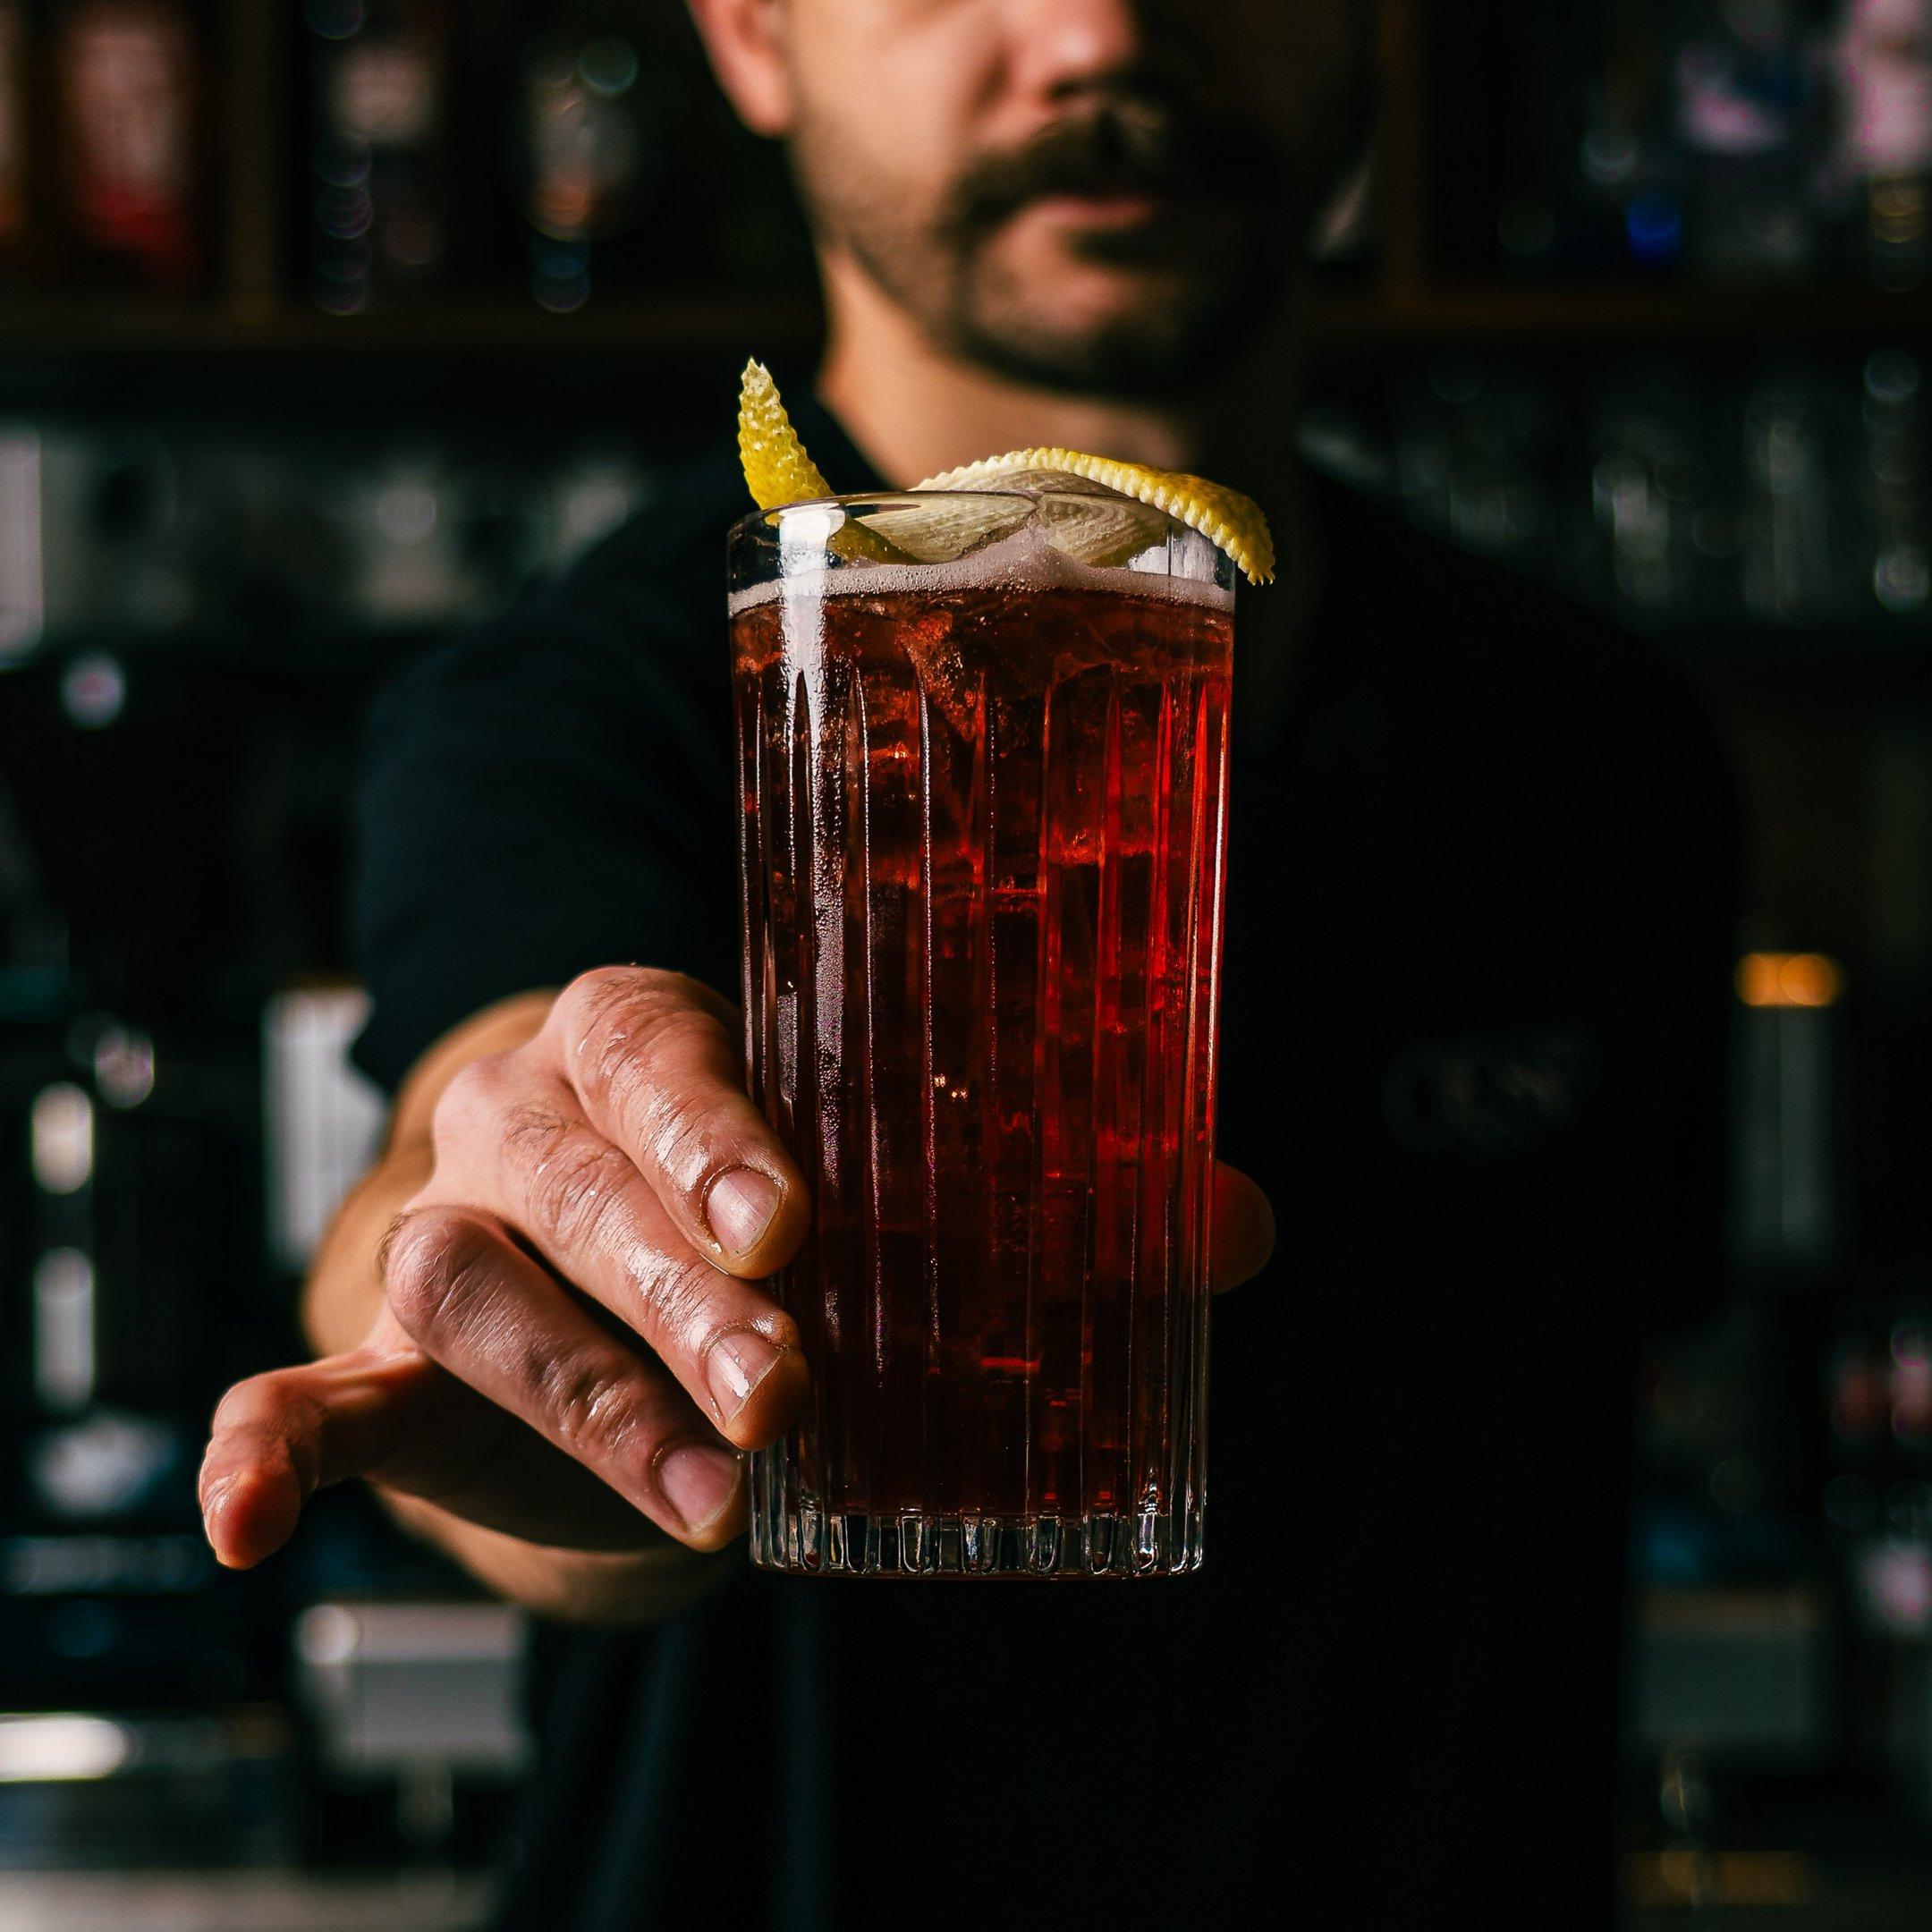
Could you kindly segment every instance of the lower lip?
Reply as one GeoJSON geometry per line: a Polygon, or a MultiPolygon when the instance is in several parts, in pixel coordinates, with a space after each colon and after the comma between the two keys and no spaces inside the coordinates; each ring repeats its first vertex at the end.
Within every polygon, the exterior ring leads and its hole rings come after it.
{"type": "Polygon", "coordinates": [[[1089,225],[1130,225],[1153,220],[1166,213],[1174,204],[1169,197],[1141,192],[1094,194],[1057,194],[1041,198],[1030,206],[1052,219],[1089,225]]]}

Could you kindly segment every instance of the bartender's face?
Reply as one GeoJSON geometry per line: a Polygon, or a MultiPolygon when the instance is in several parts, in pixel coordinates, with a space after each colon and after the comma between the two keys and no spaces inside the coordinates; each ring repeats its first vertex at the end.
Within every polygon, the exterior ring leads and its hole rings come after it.
{"type": "Polygon", "coordinates": [[[842,252],[936,341],[985,364],[1061,386],[1128,390],[1174,384],[1224,358],[1239,335],[1268,313],[1294,267],[1312,218],[1361,141],[1371,11],[1363,0],[691,0],[723,81],[749,125],[785,140],[820,249],[842,252]]]}

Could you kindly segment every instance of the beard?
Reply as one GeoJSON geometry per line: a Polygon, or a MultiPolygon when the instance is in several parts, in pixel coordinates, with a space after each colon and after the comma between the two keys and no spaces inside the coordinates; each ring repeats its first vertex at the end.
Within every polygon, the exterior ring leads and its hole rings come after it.
{"type": "Polygon", "coordinates": [[[979,157],[950,187],[936,209],[920,211],[809,114],[802,115],[792,145],[792,169],[816,233],[844,251],[938,345],[987,369],[1053,390],[1128,397],[1186,390],[1226,366],[1275,315],[1300,267],[1309,229],[1333,181],[1244,126],[1184,109],[1171,101],[1136,95],[1114,97],[1089,112],[1055,123],[1020,148],[979,157]],[[1069,316],[1047,277],[1021,273],[999,247],[1014,216],[1046,196],[1114,193],[1159,196],[1163,210],[1145,224],[1073,232],[1067,244],[1081,261],[1118,272],[1123,294],[1097,321],[1069,316]]]}

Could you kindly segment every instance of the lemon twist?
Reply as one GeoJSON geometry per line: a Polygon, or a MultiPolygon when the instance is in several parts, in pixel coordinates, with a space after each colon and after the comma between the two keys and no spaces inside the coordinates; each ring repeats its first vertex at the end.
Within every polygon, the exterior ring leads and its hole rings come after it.
{"type": "MultiPolygon", "coordinates": [[[[1078,477],[1180,521],[1208,538],[1256,585],[1274,580],[1274,544],[1265,516],[1250,497],[1201,478],[1050,445],[1008,452],[941,473],[917,486],[916,491],[967,491],[989,483],[1039,483],[1055,475],[1078,477]]],[[[752,359],[742,371],[738,444],[747,486],[758,508],[767,511],[836,494],[806,453],[767,368],[752,359]]],[[[934,504],[928,530],[910,506],[877,513],[843,528],[833,543],[886,562],[936,561],[956,552],[947,547],[948,537],[970,537],[978,518],[934,504]]],[[[1130,523],[1122,531],[1101,519],[1090,530],[1064,532],[1067,546],[1089,562],[1121,561],[1148,539],[1130,523]]]]}
{"type": "Polygon", "coordinates": [[[1169,515],[1208,538],[1238,566],[1252,585],[1273,581],[1275,557],[1271,531],[1259,507],[1247,496],[1199,477],[1053,446],[1037,446],[991,457],[938,474],[916,487],[923,490],[966,490],[1018,471],[1044,470],[1075,476],[1094,482],[1169,515]]]}
{"type": "Polygon", "coordinates": [[[771,510],[836,494],[811,461],[792,425],[767,367],[752,359],[742,372],[737,440],[744,477],[757,508],[771,510]]]}

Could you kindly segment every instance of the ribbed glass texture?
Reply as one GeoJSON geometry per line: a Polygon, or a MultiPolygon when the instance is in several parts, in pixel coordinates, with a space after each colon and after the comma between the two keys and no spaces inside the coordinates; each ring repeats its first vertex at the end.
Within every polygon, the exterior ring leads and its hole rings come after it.
{"type": "Polygon", "coordinates": [[[752,1459],[751,1553],[761,1567],[818,1574],[1137,1577],[1186,1572],[1201,1561],[1216,1030],[1232,641],[1232,580],[1217,550],[1177,524],[1128,569],[1075,566],[1041,539],[1039,514],[950,566],[882,565],[823,504],[747,521],[733,534],[732,636],[742,809],[743,987],[750,1083],[813,1189],[812,1230],[775,1291],[798,1324],[813,1377],[808,1409],[789,1437],[752,1459]]]}

